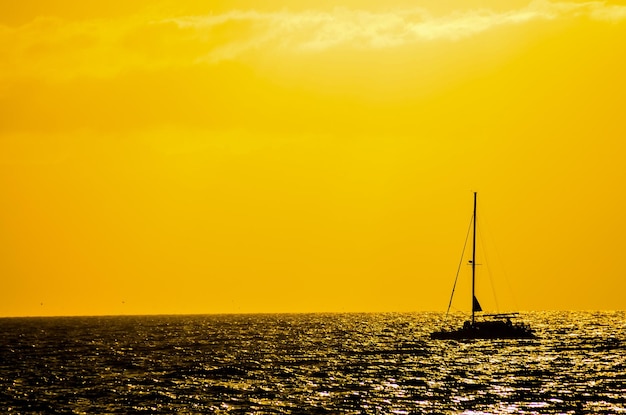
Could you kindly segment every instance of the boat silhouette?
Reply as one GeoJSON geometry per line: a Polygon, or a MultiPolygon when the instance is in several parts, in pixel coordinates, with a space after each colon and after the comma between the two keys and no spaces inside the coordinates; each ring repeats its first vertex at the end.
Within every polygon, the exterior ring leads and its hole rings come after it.
{"type": "Polygon", "coordinates": [[[472,288],[471,292],[472,302],[472,307],[471,320],[466,320],[461,328],[448,330],[444,329],[431,333],[431,339],[448,339],[453,340],[476,339],[515,339],[536,338],[534,332],[528,324],[521,322],[514,322],[514,319],[518,317],[518,313],[477,314],[483,311],[481,306],[475,294],[476,246],[477,212],[477,192],[474,192],[474,198],[472,222],[473,227],[472,246],[472,258],[469,262],[472,270],[472,288]]]}

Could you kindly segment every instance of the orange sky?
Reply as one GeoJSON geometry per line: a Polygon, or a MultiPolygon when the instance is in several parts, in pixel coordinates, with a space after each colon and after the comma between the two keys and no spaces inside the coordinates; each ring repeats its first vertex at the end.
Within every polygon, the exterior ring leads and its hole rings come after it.
{"type": "MultiPolygon", "coordinates": [[[[481,219],[495,243],[480,259],[479,292],[484,308],[535,310],[552,309],[624,309],[626,232],[625,166],[626,109],[626,6],[617,2],[543,1],[361,1],[336,2],[248,1],[109,1],[102,4],[28,0],[0,6],[0,316],[183,313],[442,310],[446,307],[470,217],[472,191],[478,191],[481,219]],[[489,280],[495,284],[498,305],[492,298],[489,280]]],[[[468,310],[467,270],[464,266],[456,310],[468,310]]]]}

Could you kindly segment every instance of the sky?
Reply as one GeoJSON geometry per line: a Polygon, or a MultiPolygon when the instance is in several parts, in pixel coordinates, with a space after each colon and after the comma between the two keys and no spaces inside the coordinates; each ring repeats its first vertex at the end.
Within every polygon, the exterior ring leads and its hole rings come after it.
{"type": "Polygon", "coordinates": [[[365,1],[198,1],[192,0],[88,2],[24,0],[0,5],[0,316],[298,312],[445,311],[458,268],[460,272],[453,310],[468,312],[470,306],[468,252],[461,256],[472,211],[473,192],[478,192],[479,232],[477,292],[484,309],[502,311],[624,309],[626,233],[625,159],[626,117],[626,3],[611,1],[365,1]]]}

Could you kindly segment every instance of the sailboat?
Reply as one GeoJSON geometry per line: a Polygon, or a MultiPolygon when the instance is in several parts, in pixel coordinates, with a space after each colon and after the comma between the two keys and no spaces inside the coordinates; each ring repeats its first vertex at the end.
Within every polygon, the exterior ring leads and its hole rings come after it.
{"type": "Polygon", "coordinates": [[[472,258],[470,262],[472,273],[472,290],[471,295],[472,307],[471,320],[465,321],[461,328],[449,330],[444,329],[431,333],[430,337],[433,339],[450,339],[454,340],[475,339],[518,339],[533,338],[536,336],[530,326],[522,322],[512,322],[518,315],[518,313],[476,314],[482,312],[482,308],[475,294],[476,249],[477,207],[477,192],[474,192],[474,203],[472,220],[473,230],[472,258]]]}

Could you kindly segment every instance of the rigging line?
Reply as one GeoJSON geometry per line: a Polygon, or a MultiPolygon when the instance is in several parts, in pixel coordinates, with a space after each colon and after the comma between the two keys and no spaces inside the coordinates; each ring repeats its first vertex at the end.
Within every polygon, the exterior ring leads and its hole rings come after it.
{"type": "Polygon", "coordinates": [[[461,267],[462,267],[464,256],[465,251],[467,246],[467,242],[472,228],[472,224],[474,220],[474,215],[472,215],[466,236],[465,241],[462,252],[460,261],[458,267],[454,283],[448,306],[445,317],[447,318],[451,307],[453,298],[457,283],[461,267]]]}
{"type": "MultiPolygon", "coordinates": [[[[485,238],[488,238],[488,235],[484,235],[487,233],[479,230],[479,236],[482,246],[482,251],[485,258],[485,263],[487,264],[486,268],[487,274],[489,278],[492,294],[496,307],[496,311],[500,311],[496,293],[495,280],[489,266],[490,261],[485,238]]],[[[481,217],[481,223],[485,224],[484,223],[484,219],[483,221],[481,217]]],[[[485,229],[485,226],[481,226],[482,229],[485,229]]]]}
{"type": "MultiPolygon", "coordinates": [[[[504,299],[509,298],[510,306],[513,306],[514,309],[519,309],[516,298],[515,294],[516,292],[511,285],[511,281],[508,276],[506,265],[501,256],[498,247],[499,245],[496,240],[493,232],[491,232],[489,227],[483,227],[486,231],[486,237],[490,239],[492,247],[495,252],[496,259],[499,266],[499,271],[498,275],[503,277],[497,281],[502,281],[503,278],[507,291],[504,293],[508,296],[504,299]]],[[[502,289],[500,293],[502,296],[502,289]]],[[[503,285],[498,285],[501,287],[503,285]]]]}

